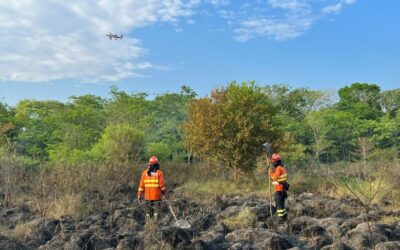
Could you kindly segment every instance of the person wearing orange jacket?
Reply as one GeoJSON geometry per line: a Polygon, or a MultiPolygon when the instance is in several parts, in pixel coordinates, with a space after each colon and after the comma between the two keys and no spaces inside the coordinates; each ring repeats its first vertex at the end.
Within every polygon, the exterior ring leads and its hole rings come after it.
{"type": "Polygon", "coordinates": [[[274,167],[274,168],[269,170],[269,174],[273,182],[275,193],[275,203],[278,217],[280,222],[284,222],[287,218],[287,214],[285,208],[285,200],[287,197],[287,192],[288,187],[287,180],[287,171],[284,167],[284,164],[282,163],[280,155],[274,152],[271,157],[271,161],[274,167]]]}
{"type": "Polygon", "coordinates": [[[149,160],[147,169],[143,171],[140,182],[137,195],[138,202],[140,202],[144,192],[144,199],[146,202],[146,219],[155,217],[157,220],[160,207],[160,202],[165,192],[165,185],[163,173],[160,168],[159,162],[157,156],[152,156],[149,160]]]}

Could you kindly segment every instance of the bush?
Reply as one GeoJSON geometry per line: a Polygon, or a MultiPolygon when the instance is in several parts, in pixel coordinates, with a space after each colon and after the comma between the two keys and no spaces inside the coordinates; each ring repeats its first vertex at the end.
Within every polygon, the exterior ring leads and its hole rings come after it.
{"type": "Polygon", "coordinates": [[[171,156],[172,155],[172,151],[170,147],[165,143],[161,142],[155,142],[149,144],[147,149],[148,157],[154,156],[154,155],[158,157],[159,160],[165,160],[171,156]]]}
{"type": "Polygon", "coordinates": [[[78,149],[72,149],[65,147],[61,146],[57,146],[52,149],[48,150],[50,162],[56,165],[62,163],[70,165],[76,165],[85,161],[87,161],[91,159],[89,152],[84,150],[78,149]]]}
{"type": "Polygon", "coordinates": [[[100,161],[125,162],[138,162],[143,154],[145,142],[144,141],[145,137],[143,132],[127,124],[112,124],[107,126],[103,133],[101,138],[98,143],[96,143],[92,149],[91,153],[94,157],[96,159],[100,161]]]}

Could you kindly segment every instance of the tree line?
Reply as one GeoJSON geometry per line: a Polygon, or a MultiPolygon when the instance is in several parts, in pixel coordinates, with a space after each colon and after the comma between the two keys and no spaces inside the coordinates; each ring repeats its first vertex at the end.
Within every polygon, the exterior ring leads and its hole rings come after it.
{"type": "Polygon", "coordinates": [[[200,97],[188,86],[183,86],[178,93],[164,93],[150,99],[147,93],[128,93],[113,87],[108,98],[93,95],[73,96],[66,102],[55,101],[21,100],[14,107],[0,102],[0,143],[2,150],[12,147],[16,154],[23,159],[26,165],[36,165],[40,162],[74,164],[84,161],[106,161],[118,159],[122,161],[141,161],[154,154],[158,155],[161,160],[179,162],[194,158],[211,162],[220,163],[237,171],[252,173],[260,144],[267,141],[272,143],[274,148],[283,153],[287,161],[299,165],[359,160],[361,155],[356,153],[362,143],[367,144],[374,148],[373,153],[374,157],[396,157],[400,147],[400,88],[383,91],[377,84],[357,83],[339,89],[338,94],[304,88],[292,88],[286,85],[274,85],[260,86],[254,82],[232,83],[216,88],[208,96],[200,97]]]}

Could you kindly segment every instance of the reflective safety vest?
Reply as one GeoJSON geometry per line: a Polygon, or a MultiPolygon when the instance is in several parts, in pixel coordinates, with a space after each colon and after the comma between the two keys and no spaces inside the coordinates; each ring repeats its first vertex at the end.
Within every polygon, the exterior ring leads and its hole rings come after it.
{"type": "Polygon", "coordinates": [[[278,166],[275,168],[275,172],[271,172],[270,174],[272,181],[273,179],[274,190],[277,191],[283,191],[284,189],[282,183],[286,181],[287,179],[287,170],[282,166],[278,166]]]}
{"type": "Polygon", "coordinates": [[[147,170],[145,170],[142,174],[140,184],[138,190],[138,195],[142,195],[144,191],[144,199],[147,200],[161,200],[162,198],[162,194],[165,190],[164,178],[163,173],[161,170],[157,170],[157,172],[151,172],[151,176],[147,176],[147,170]]]}

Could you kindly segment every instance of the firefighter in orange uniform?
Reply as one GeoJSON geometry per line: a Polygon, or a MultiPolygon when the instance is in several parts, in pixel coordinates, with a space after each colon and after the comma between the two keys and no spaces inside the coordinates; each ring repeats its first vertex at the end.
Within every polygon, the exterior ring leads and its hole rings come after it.
{"type": "Polygon", "coordinates": [[[287,182],[287,171],[284,167],[284,165],[281,161],[280,154],[274,153],[271,157],[271,161],[274,167],[273,170],[269,169],[269,174],[272,180],[273,180],[272,184],[274,185],[275,195],[275,203],[279,220],[279,222],[284,222],[287,218],[287,214],[285,208],[285,200],[287,197],[288,184],[287,182]]]}
{"type": "Polygon", "coordinates": [[[140,183],[137,194],[138,202],[140,202],[144,192],[144,199],[146,202],[146,219],[153,218],[158,219],[158,216],[160,208],[160,202],[165,192],[165,186],[163,173],[160,169],[159,162],[156,156],[152,156],[149,160],[148,165],[148,169],[143,171],[140,183]]]}

